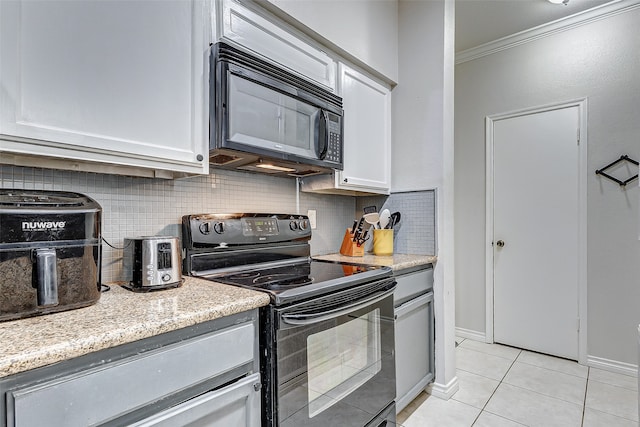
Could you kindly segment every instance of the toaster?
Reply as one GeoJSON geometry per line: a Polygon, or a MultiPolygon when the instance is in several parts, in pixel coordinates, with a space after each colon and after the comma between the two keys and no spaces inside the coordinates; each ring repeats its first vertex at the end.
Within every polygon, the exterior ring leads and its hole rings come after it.
{"type": "Polygon", "coordinates": [[[179,287],[183,283],[181,266],[180,243],[178,237],[164,236],[144,236],[124,239],[124,271],[128,276],[129,282],[123,286],[130,290],[140,292],[179,287]]]}

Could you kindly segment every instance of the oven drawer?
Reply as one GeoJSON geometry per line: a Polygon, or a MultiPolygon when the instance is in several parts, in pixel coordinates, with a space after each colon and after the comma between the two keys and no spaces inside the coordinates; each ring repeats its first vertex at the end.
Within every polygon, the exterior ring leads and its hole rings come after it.
{"type": "Polygon", "coordinates": [[[255,328],[253,322],[232,326],[218,331],[127,358],[35,385],[7,392],[8,425],[17,427],[68,426],[96,425],[116,418],[238,367],[253,361],[255,328]]]}

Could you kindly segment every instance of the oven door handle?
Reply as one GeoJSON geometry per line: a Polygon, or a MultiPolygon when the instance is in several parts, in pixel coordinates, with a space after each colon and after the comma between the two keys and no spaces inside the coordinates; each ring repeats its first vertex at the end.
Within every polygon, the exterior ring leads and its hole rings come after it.
{"type": "Polygon", "coordinates": [[[333,319],[367,307],[380,301],[392,295],[396,287],[392,289],[378,292],[370,296],[363,300],[359,300],[358,302],[346,305],[341,305],[340,307],[317,314],[281,314],[281,320],[285,323],[290,325],[301,326],[310,325],[333,319]]]}

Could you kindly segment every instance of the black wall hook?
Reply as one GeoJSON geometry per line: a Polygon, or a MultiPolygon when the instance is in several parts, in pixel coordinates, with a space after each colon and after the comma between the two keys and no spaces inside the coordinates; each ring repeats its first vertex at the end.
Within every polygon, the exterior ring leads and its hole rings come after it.
{"type": "Polygon", "coordinates": [[[620,185],[620,186],[624,187],[630,182],[637,178],[638,178],[638,174],[635,175],[623,181],[620,180],[606,173],[605,170],[616,165],[617,164],[623,161],[627,161],[639,167],[639,162],[632,159],[626,155],[622,155],[620,158],[607,165],[601,169],[596,170],[596,175],[601,175],[609,179],[614,181],[620,185]]]}

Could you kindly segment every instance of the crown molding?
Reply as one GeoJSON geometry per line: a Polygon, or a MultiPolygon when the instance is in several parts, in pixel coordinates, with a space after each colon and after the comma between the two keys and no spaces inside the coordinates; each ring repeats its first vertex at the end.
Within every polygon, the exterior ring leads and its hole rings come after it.
{"type": "Polygon", "coordinates": [[[563,18],[486,43],[457,53],[455,61],[456,65],[489,55],[565,31],[603,19],[607,18],[639,8],[640,8],[640,0],[616,0],[609,3],[563,18]]]}

